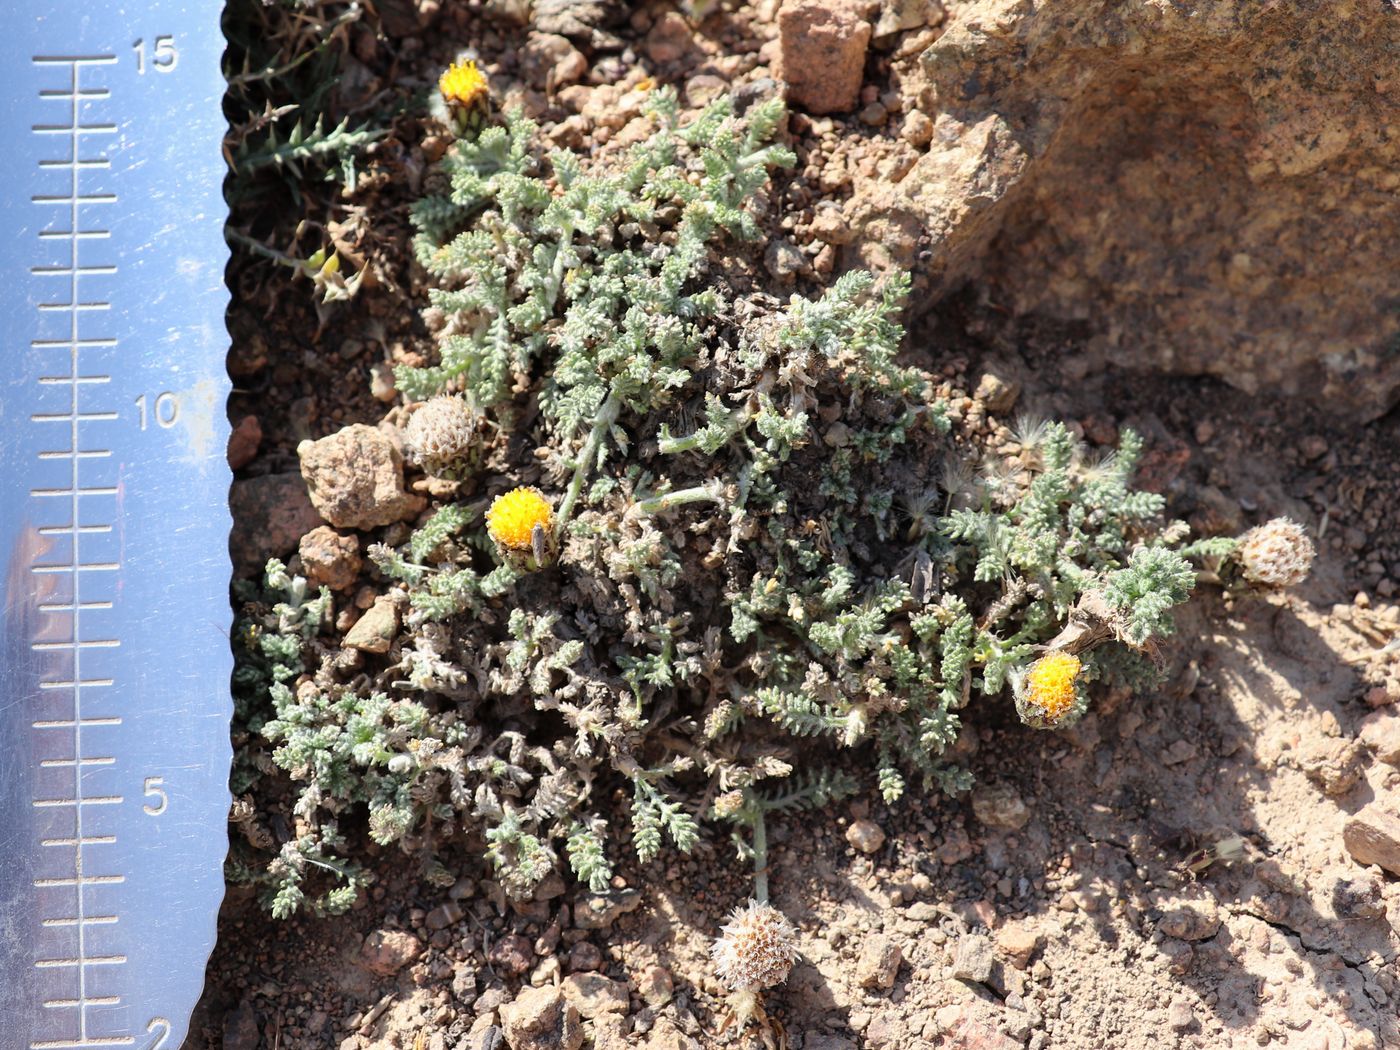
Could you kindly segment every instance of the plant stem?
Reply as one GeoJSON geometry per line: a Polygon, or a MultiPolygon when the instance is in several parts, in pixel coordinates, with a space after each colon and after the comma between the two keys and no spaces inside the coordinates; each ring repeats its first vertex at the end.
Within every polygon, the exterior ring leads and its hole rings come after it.
{"type": "Polygon", "coordinates": [[[754,898],[759,904],[768,903],[768,851],[764,807],[760,804],[755,809],[755,817],[752,827],[752,844],[754,864],[754,898]]]}
{"type": "Polygon", "coordinates": [[[651,515],[661,511],[693,502],[710,501],[718,503],[723,502],[723,495],[719,485],[713,482],[690,488],[672,491],[637,502],[632,509],[637,515],[651,515]]]}
{"type": "Polygon", "coordinates": [[[572,479],[556,519],[555,530],[556,539],[562,537],[564,529],[571,518],[574,506],[609,428],[616,422],[621,409],[621,401],[611,393],[599,410],[598,416],[582,450],[572,479]]]}
{"type": "MultiPolygon", "coordinates": [[[[704,427],[685,437],[673,437],[661,439],[658,443],[658,451],[663,454],[675,454],[699,448],[708,428],[704,427]]],[[[747,407],[731,412],[725,426],[727,433],[725,440],[728,441],[748,424],[751,418],[751,411],[747,407]]]]}
{"type": "Polygon", "coordinates": [[[224,231],[226,238],[245,248],[253,254],[274,261],[291,269],[310,272],[304,261],[270,247],[236,229],[230,225],[226,225],[224,231]]]}

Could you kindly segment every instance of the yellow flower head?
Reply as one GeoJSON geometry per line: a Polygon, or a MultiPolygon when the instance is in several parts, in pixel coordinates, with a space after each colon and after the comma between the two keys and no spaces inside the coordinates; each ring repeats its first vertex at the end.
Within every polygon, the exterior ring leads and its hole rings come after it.
{"type": "Polygon", "coordinates": [[[538,490],[532,487],[518,487],[497,497],[488,509],[486,517],[489,535],[500,547],[508,551],[531,551],[534,528],[541,525],[547,533],[552,529],[553,513],[550,504],[538,490]]]}
{"type": "Polygon", "coordinates": [[[475,61],[465,61],[452,64],[441,76],[438,85],[443,99],[448,103],[468,107],[489,94],[489,87],[486,77],[478,68],[475,61]]]}
{"type": "Polygon", "coordinates": [[[1050,722],[1056,722],[1076,705],[1075,681],[1081,670],[1081,661],[1073,655],[1063,652],[1051,652],[1043,656],[1032,665],[1026,677],[1026,698],[1029,703],[1041,709],[1050,722]]]}

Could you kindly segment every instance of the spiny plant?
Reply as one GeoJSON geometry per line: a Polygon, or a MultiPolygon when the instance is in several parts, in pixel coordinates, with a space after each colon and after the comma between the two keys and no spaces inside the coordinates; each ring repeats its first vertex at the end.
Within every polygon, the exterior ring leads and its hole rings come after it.
{"type": "Polygon", "coordinates": [[[223,28],[229,42],[224,62],[230,127],[223,147],[231,174],[224,189],[232,210],[226,233],[231,244],[252,257],[284,266],[295,278],[307,278],[316,294],[318,314],[324,324],[330,304],[353,297],[361,286],[364,272],[351,272],[325,236],[332,208],[322,198],[355,186],[357,159],[367,146],[383,136],[386,130],[329,116],[331,94],[339,78],[339,55],[349,27],[360,20],[365,10],[356,0],[232,0],[224,9],[223,28]],[[297,245],[310,233],[314,245],[308,252],[297,245]],[[283,221],[290,210],[302,221],[283,221]],[[283,232],[290,226],[297,232],[289,240],[283,232]]]}
{"type": "Polygon", "coordinates": [[[284,174],[283,186],[295,201],[300,199],[302,181],[312,169],[327,179],[353,185],[355,156],[360,148],[385,134],[364,125],[353,126],[348,118],[333,123],[326,118],[331,93],[339,78],[338,42],[344,39],[345,29],[363,17],[361,4],[347,0],[295,0],[271,3],[254,0],[234,0],[224,11],[223,28],[230,45],[224,61],[231,121],[225,148],[234,176],[228,190],[233,203],[268,192],[268,185],[257,177],[266,170],[284,174]]]}
{"type": "Polygon", "coordinates": [[[869,784],[892,804],[909,792],[965,790],[971,778],[945,756],[970,701],[1015,702],[1030,725],[1061,727],[1083,712],[1090,680],[1144,667],[1194,580],[1184,525],[1162,521],[1163,499],[1131,485],[1142,442],[1129,431],[1115,454],[1094,458],[1062,424],[1024,425],[1011,445],[993,449],[959,428],[932,376],[900,357],[906,277],[847,273],[816,298],[724,291],[761,250],[760,208],[772,170],[791,163],[776,99],[739,112],[722,98],[686,122],[669,89],[650,96],[651,135],[590,168],[568,151],[538,152],[533,124],[516,111],[495,125],[463,119],[441,170],[448,191],[414,207],[416,256],[435,282],[428,317],[437,334],[438,360],[398,371],[398,387],[412,401],[448,396],[476,442],[455,461],[431,463],[445,497],[408,541],[373,545],[371,559],[406,615],[387,655],[349,658],[330,637],[300,638],[310,669],[276,691],[261,735],[298,789],[298,834],[281,856],[279,910],[296,906],[300,872],[326,864],[347,812],[364,806],[373,838],[417,853],[431,876],[445,877],[436,846],[460,826],[479,837],[485,860],[509,894],[526,897],[565,858],[580,881],[601,892],[612,878],[615,847],[599,788],[625,786],[631,847],[644,863],[669,844],[687,851],[716,823],[754,863],[756,901],[767,902],[767,818],[833,802],[869,784]]]}

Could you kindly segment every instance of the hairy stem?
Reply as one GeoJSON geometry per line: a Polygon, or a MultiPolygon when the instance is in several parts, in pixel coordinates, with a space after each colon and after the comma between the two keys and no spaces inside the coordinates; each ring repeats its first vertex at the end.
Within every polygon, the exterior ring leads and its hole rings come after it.
{"type": "Polygon", "coordinates": [[[752,827],[752,845],[754,865],[754,899],[761,904],[767,903],[769,898],[768,885],[768,850],[764,807],[760,805],[755,808],[755,816],[752,827]]]}
{"type": "Polygon", "coordinates": [[[715,481],[694,487],[677,490],[639,501],[632,508],[633,513],[640,515],[651,515],[672,508],[690,503],[708,501],[719,503],[723,502],[722,486],[715,481]]]}
{"type": "MultiPolygon", "coordinates": [[[[707,436],[705,427],[687,436],[662,438],[658,443],[658,451],[663,454],[674,454],[699,449],[703,441],[707,436]]],[[[731,413],[725,427],[727,432],[726,441],[730,439],[747,425],[751,418],[751,412],[746,408],[731,413]]]]}
{"type": "Polygon", "coordinates": [[[560,538],[572,515],[575,503],[598,455],[599,451],[609,429],[616,421],[621,409],[621,401],[611,393],[599,410],[598,416],[581,452],[574,474],[556,519],[555,536],[560,538]]]}

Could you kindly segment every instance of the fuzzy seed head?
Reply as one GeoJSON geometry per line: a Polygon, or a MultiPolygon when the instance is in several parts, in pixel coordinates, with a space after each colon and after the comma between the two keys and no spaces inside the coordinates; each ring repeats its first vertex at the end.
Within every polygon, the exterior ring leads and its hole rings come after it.
{"type": "Polygon", "coordinates": [[[1286,587],[1299,584],[1307,577],[1315,557],[1315,547],[1301,525],[1287,518],[1275,518],[1264,524],[1250,530],[1241,537],[1237,555],[1244,577],[1251,581],[1277,587],[1286,587]]]}
{"type": "Polygon", "coordinates": [[[718,976],[735,991],[752,991],[782,983],[786,979],[797,956],[796,943],[796,930],[786,916],[770,905],[751,900],[746,907],[737,907],[710,950],[718,976]]]}
{"type": "Polygon", "coordinates": [[[1076,705],[1075,682],[1081,670],[1081,661],[1074,655],[1063,652],[1051,652],[1043,656],[1032,665],[1026,677],[1026,698],[1028,703],[1042,710],[1048,723],[1055,723],[1076,705]]]}
{"type": "Polygon", "coordinates": [[[486,517],[489,534],[498,546],[508,551],[525,552],[531,551],[535,526],[542,526],[546,532],[551,531],[553,519],[552,508],[543,495],[534,487],[519,487],[497,497],[488,509],[486,517]]]}
{"type": "Polygon", "coordinates": [[[477,441],[477,419],[462,397],[443,395],[428,400],[409,419],[404,432],[405,446],[410,458],[419,464],[430,474],[437,476],[449,476],[462,470],[473,457],[477,441]]]}
{"type": "Polygon", "coordinates": [[[489,92],[489,86],[485,75],[479,70],[475,61],[471,60],[452,64],[440,77],[438,86],[444,101],[451,105],[470,107],[479,100],[485,98],[489,92]]]}

